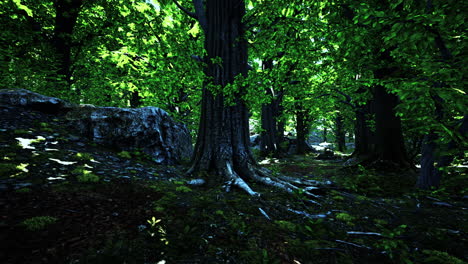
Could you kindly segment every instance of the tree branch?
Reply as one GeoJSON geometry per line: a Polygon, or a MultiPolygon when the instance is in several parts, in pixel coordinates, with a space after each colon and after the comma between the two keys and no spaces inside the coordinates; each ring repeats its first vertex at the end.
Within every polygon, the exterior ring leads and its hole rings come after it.
{"type": "Polygon", "coordinates": [[[193,4],[195,8],[195,13],[200,25],[204,32],[207,32],[208,24],[205,9],[203,4],[203,0],[193,0],[193,4]]]}
{"type": "Polygon", "coordinates": [[[193,12],[188,11],[188,10],[179,4],[177,0],[172,0],[180,10],[181,10],[186,14],[191,17],[197,20],[198,20],[198,19],[197,15],[193,12]]]}

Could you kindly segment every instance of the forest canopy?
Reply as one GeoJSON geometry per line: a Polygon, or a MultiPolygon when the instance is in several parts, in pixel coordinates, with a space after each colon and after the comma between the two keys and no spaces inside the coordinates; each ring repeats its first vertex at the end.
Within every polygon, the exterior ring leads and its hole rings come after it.
{"type": "MultiPolygon", "coordinates": [[[[408,168],[420,163],[417,159],[422,144],[426,152],[427,174],[438,174],[433,165],[448,166],[441,157],[452,156],[466,147],[466,113],[467,105],[464,75],[466,71],[466,32],[464,26],[466,3],[458,1],[370,1],[363,3],[352,1],[238,1],[237,5],[246,5],[238,24],[243,26],[236,40],[245,42],[244,54],[245,63],[225,82],[217,82],[207,70],[214,65],[223,66],[230,59],[210,53],[206,19],[199,19],[204,4],[200,1],[160,1],[12,0],[1,3],[1,85],[8,88],[24,88],[76,102],[105,106],[138,107],[151,105],[163,108],[188,125],[196,136],[200,120],[203,88],[216,96],[221,93],[225,105],[245,104],[249,111],[250,120],[257,120],[254,132],[262,134],[262,155],[278,155],[284,151],[283,135],[290,131],[297,136],[298,154],[306,151],[306,138],[312,128],[330,128],[340,149],[344,151],[345,135],[354,135],[356,147],[353,155],[366,164],[381,160],[393,162],[397,166],[408,168]]],[[[420,185],[426,187],[439,184],[437,179],[420,185]]]]}

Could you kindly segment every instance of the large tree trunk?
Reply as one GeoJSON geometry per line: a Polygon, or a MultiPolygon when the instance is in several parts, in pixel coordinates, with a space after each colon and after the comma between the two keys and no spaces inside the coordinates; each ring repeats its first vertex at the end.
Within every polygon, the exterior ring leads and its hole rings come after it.
{"type": "MultiPolygon", "coordinates": [[[[240,176],[249,176],[251,167],[257,165],[250,151],[249,142],[248,110],[240,98],[245,88],[240,87],[231,104],[227,102],[226,97],[221,93],[214,94],[206,83],[203,87],[201,117],[197,140],[191,168],[188,173],[209,172],[224,176],[224,178],[214,180],[217,181],[231,180],[233,184],[242,185],[240,176]]],[[[220,1],[216,0],[206,0],[206,18],[207,26],[205,32],[205,48],[208,54],[206,61],[207,65],[206,75],[210,77],[212,84],[222,87],[232,83],[237,75],[247,75],[247,44],[244,35],[244,27],[242,20],[245,10],[244,2],[237,0],[220,1]]]]}
{"type": "MultiPolygon", "coordinates": [[[[260,195],[250,188],[244,179],[249,179],[267,185],[279,188],[291,193],[300,188],[290,182],[309,185],[299,179],[289,179],[271,178],[268,171],[258,166],[251,153],[249,146],[249,136],[248,113],[245,103],[240,99],[246,87],[239,87],[239,90],[229,97],[232,101],[228,101],[228,97],[220,92],[215,93],[211,90],[214,85],[222,87],[233,83],[236,76],[247,74],[247,44],[244,34],[244,27],[242,20],[245,10],[244,0],[206,0],[205,11],[201,0],[194,1],[198,19],[205,33],[205,47],[207,54],[205,72],[210,82],[204,85],[202,95],[202,105],[199,130],[191,167],[187,174],[210,175],[208,181],[215,184],[224,182],[227,190],[232,186],[237,186],[253,196],[260,195]]],[[[316,197],[305,189],[304,193],[316,197]]]]}
{"type": "Polygon", "coordinates": [[[58,67],[57,74],[66,81],[68,85],[71,85],[72,69],[71,71],[72,61],[72,35],[83,1],[84,0],[55,0],[54,5],[56,14],[54,32],[53,43],[58,61],[58,67]]]}
{"type": "Polygon", "coordinates": [[[398,100],[397,95],[390,94],[381,86],[376,86],[374,89],[376,134],[376,146],[373,158],[379,161],[392,163],[400,168],[409,168],[410,166],[409,160],[406,153],[402,131],[400,118],[396,116],[394,108],[397,106],[398,100]]]}

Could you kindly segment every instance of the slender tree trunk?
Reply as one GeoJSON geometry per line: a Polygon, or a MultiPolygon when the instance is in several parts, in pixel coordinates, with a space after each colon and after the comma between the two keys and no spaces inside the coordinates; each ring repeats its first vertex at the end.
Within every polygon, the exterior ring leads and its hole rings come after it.
{"type": "MultiPolygon", "coordinates": [[[[282,95],[283,91],[281,90],[277,93],[273,90],[273,86],[266,89],[266,94],[271,97],[271,102],[266,104],[262,105],[261,120],[262,128],[261,139],[261,143],[260,147],[262,156],[266,156],[271,155],[276,156],[280,156],[283,151],[281,144],[283,140],[284,130],[284,123],[278,120],[281,118],[282,110],[281,105],[283,96],[282,95]]],[[[264,69],[271,69],[273,66],[273,60],[269,60],[264,63],[264,69]]]]}
{"type": "Polygon", "coordinates": [[[308,116],[306,112],[302,109],[302,105],[298,104],[296,110],[296,134],[297,132],[296,142],[297,148],[296,153],[300,155],[304,155],[306,152],[310,150],[308,145],[307,142],[307,137],[309,133],[309,127],[308,116]]]}
{"type": "Polygon", "coordinates": [[[323,129],[323,135],[322,133],[323,137],[323,142],[327,142],[327,129],[325,126],[323,129]]]}
{"type": "Polygon", "coordinates": [[[338,150],[342,152],[344,152],[346,149],[346,138],[344,128],[343,120],[343,116],[339,113],[338,113],[335,119],[336,133],[335,132],[336,138],[336,142],[338,146],[338,150]]]}
{"type": "Polygon", "coordinates": [[[72,72],[71,68],[72,64],[72,39],[73,31],[84,0],[55,0],[54,5],[56,14],[54,32],[53,43],[58,61],[58,67],[57,74],[66,81],[66,82],[70,87],[72,80],[72,72]]]}
{"type": "Polygon", "coordinates": [[[355,129],[355,149],[352,155],[353,158],[359,159],[369,157],[372,153],[373,147],[374,149],[374,144],[373,140],[374,136],[372,131],[367,122],[367,119],[370,114],[370,103],[362,106],[355,112],[356,116],[355,129]]]}

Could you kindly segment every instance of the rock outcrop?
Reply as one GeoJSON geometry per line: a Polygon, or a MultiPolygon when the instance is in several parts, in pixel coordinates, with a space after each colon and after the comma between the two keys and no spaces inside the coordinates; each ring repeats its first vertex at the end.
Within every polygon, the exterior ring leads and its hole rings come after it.
{"type": "Polygon", "coordinates": [[[122,150],[130,150],[138,148],[152,156],[157,163],[164,164],[173,164],[190,158],[193,150],[190,133],[184,124],[175,121],[162,109],[154,107],[147,107],[134,109],[111,107],[97,107],[90,105],[75,105],[60,99],[42,95],[23,89],[17,90],[0,90],[0,105],[30,108],[38,111],[60,115],[67,119],[71,125],[77,129],[82,136],[88,137],[98,143],[109,146],[116,147],[122,150]]]}
{"type": "Polygon", "coordinates": [[[64,113],[70,110],[74,105],[61,99],[47,96],[43,95],[24,89],[0,89],[0,104],[5,105],[15,106],[19,106],[36,110],[41,112],[53,114],[64,113]]]}

